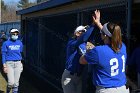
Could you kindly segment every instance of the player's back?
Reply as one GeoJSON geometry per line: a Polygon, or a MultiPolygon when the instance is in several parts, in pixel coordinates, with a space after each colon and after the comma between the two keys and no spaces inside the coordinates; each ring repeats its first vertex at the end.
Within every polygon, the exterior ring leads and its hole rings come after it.
{"type": "Polygon", "coordinates": [[[122,47],[118,53],[115,53],[112,48],[108,45],[98,46],[97,45],[96,50],[98,54],[98,61],[99,61],[97,66],[96,67],[96,73],[95,71],[96,75],[95,74],[96,82],[95,80],[96,84],[97,85],[105,87],[118,87],[124,85],[126,83],[125,70],[126,54],[126,48],[124,44],[122,44],[122,47]]]}

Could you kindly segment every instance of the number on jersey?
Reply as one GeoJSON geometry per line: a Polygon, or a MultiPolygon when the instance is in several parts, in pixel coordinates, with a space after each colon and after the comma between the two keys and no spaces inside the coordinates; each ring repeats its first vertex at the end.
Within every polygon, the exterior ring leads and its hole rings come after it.
{"type": "MultiPolygon", "coordinates": [[[[118,60],[117,58],[113,58],[110,60],[111,70],[111,76],[115,76],[119,74],[119,67],[118,69],[119,65],[118,60]],[[113,64],[114,64],[114,65],[113,66],[113,64]]],[[[125,59],[124,55],[121,57],[123,64],[122,72],[126,71],[125,70],[125,59]]]]}

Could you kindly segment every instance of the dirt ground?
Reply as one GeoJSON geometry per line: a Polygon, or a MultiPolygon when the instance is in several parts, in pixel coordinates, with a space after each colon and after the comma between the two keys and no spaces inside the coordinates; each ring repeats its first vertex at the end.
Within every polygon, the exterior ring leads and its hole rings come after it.
{"type": "MultiPolygon", "coordinates": [[[[4,91],[6,90],[6,81],[2,75],[0,71],[0,91],[4,91]]],[[[1,93],[2,93],[3,92],[1,92],[1,93]]]]}
{"type": "MultiPolygon", "coordinates": [[[[19,93],[41,93],[36,89],[38,88],[36,88],[25,78],[24,77],[22,74],[20,80],[19,93]]],[[[1,70],[0,73],[0,93],[6,93],[5,90],[6,92],[6,84],[7,86],[6,79],[4,78],[5,76],[5,74],[1,73],[1,70]],[[2,92],[2,91],[3,91],[4,92],[2,92]]]]}

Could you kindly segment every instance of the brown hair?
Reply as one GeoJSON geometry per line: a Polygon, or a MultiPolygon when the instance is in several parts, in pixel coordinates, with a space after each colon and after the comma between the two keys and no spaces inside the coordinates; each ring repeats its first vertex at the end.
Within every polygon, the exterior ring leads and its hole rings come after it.
{"type": "Polygon", "coordinates": [[[119,52],[122,46],[122,40],[121,29],[119,25],[112,23],[108,23],[107,26],[108,29],[112,35],[112,37],[110,37],[111,45],[112,49],[116,52],[119,52]]]}

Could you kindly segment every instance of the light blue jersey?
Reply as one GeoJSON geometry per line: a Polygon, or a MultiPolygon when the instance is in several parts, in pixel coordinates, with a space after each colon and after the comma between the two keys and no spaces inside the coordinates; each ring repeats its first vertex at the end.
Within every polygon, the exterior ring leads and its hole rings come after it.
{"type": "Polygon", "coordinates": [[[94,48],[89,52],[85,54],[85,59],[87,60],[88,64],[92,64],[96,65],[94,67],[93,83],[97,86],[101,86],[107,88],[118,87],[122,86],[126,84],[125,67],[127,53],[126,55],[126,48],[124,44],[122,44],[122,48],[121,48],[120,52],[116,53],[113,51],[109,45],[98,46],[94,48]]]}

